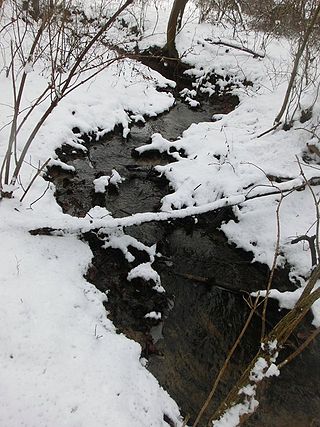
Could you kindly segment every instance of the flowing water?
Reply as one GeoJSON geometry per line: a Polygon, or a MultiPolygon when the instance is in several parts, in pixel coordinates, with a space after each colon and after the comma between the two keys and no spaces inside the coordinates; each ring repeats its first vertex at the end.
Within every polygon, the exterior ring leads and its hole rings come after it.
{"type": "MultiPolygon", "coordinates": [[[[197,223],[192,218],[166,223],[152,223],[126,228],[126,233],[148,245],[157,244],[157,249],[163,256],[155,261],[154,268],[159,272],[166,294],[161,294],[153,290],[151,285],[138,278],[128,283],[127,274],[134,266],[149,260],[146,252],[131,248],[136,258],[132,264],[126,261],[119,249],[101,249],[102,244],[92,232],[85,236],[94,254],[93,263],[86,277],[102,291],[108,290],[108,301],[105,305],[110,317],[119,331],[138,341],[142,347],[142,356],[148,359],[148,368],[180,406],[183,414],[190,414],[192,422],[210,390],[213,381],[243,325],[250,310],[246,300],[249,292],[265,287],[268,277],[268,268],[251,261],[251,255],[230,245],[223,234],[216,229],[222,221],[230,219],[232,214],[229,209],[199,216],[197,223]],[[163,320],[145,319],[145,314],[152,311],[161,312],[163,320]]],[[[117,218],[137,212],[152,211],[159,209],[161,198],[170,191],[167,181],[158,176],[153,168],[156,164],[167,163],[169,159],[154,152],[143,158],[134,157],[134,148],[147,143],[154,132],[160,132],[165,138],[174,140],[193,123],[210,120],[213,113],[227,113],[234,108],[236,101],[231,97],[203,102],[201,109],[193,110],[180,101],[169,111],[141,126],[134,125],[127,140],[122,139],[120,129],[98,141],[87,143],[88,154],[84,155],[67,147],[58,150],[59,157],[76,168],[76,174],[69,174],[57,169],[51,169],[50,175],[56,186],[56,197],[64,211],[72,215],[83,216],[94,205],[104,206],[117,218]],[[125,180],[118,189],[111,188],[104,194],[94,193],[93,180],[102,175],[110,175],[112,169],[116,169],[125,180]]],[[[270,379],[260,397],[260,410],[243,425],[259,427],[295,427],[320,426],[320,373],[319,356],[320,346],[318,341],[285,369],[279,378],[270,379]]],[[[231,361],[230,366],[201,425],[206,425],[209,416],[240,374],[241,370],[256,352],[261,328],[261,318],[257,314],[231,361]]],[[[273,286],[282,290],[293,289],[285,270],[277,272],[273,286]]],[[[291,337],[286,350],[288,354],[298,347],[307,331],[301,330],[291,337]]],[[[279,313],[277,304],[272,300],[269,305],[268,326],[272,326],[284,312],[279,313]]]]}

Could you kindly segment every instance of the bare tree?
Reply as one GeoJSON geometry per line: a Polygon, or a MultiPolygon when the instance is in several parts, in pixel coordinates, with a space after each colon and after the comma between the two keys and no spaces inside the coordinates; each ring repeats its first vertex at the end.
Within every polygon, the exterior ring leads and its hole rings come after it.
{"type": "Polygon", "coordinates": [[[186,4],[187,4],[188,0],[174,0],[169,19],[167,29],[167,40],[166,49],[169,57],[177,58],[178,54],[175,43],[176,35],[181,26],[183,16],[186,4]]]}
{"type": "Polygon", "coordinates": [[[280,110],[275,120],[275,124],[279,124],[288,105],[290,97],[298,71],[299,64],[302,56],[305,50],[312,32],[314,29],[318,19],[320,15],[320,3],[319,3],[311,19],[310,23],[305,32],[305,33],[300,41],[297,53],[296,54],[290,78],[285,96],[280,110]]]}
{"type": "Polygon", "coordinates": [[[40,15],[40,5],[39,0],[32,0],[31,5],[32,3],[32,10],[34,19],[38,19],[40,15]]]}

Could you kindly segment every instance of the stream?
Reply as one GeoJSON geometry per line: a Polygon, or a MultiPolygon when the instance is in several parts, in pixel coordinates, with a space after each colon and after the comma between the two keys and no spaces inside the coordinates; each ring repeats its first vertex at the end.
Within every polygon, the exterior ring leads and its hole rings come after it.
{"type": "MultiPolygon", "coordinates": [[[[146,251],[130,248],[136,259],[130,264],[119,249],[102,249],[102,243],[93,232],[85,236],[94,255],[92,266],[85,277],[102,291],[108,291],[108,301],[104,304],[108,313],[118,330],[141,344],[143,357],[147,359],[147,366],[180,407],[183,415],[190,414],[192,423],[207,396],[228,352],[240,332],[250,310],[245,298],[248,292],[264,288],[267,282],[269,270],[266,266],[251,262],[252,255],[230,245],[222,232],[218,230],[219,225],[233,217],[231,209],[223,209],[217,212],[200,215],[196,221],[192,218],[160,223],[150,223],[126,228],[125,233],[150,246],[157,243],[157,251],[162,254],[152,265],[159,274],[166,293],[159,293],[141,279],[127,280],[128,272],[134,267],[150,259],[146,251]],[[152,310],[162,314],[161,320],[143,317],[152,310]]],[[[49,177],[56,186],[56,198],[64,212],[81,217],[94,206],[106,207],[116,217],[123,217],[138,212],[159,210],[161,198],[170,192],[168,182],[154,171],[154,165],[168,163],[169,158],[153,152],[141,158],[134,155],[135,148],[149,142],[152,133],[159,132],[166,138],[174,140],[193,123],[209,121],[214,113],[229,113],[236,105],[236,99],[214,97],[201,103],[201,108],[191,109],[179,99],[172,109],[154,119],[148,119],[145,125],[133,125],[128,140],[123,140],[120,128],[98,141],[87,141],[88,154],[84,154],[66,146],[57,151],[60,159],[75,167],[77,173],[71,174],[57,168],[49,170],[49,177]],[[118,189],[109,187],[107,193],[94,193],[93,180],[103,175],[108,175],[115,168],[125,180],[118,189]]],[[[256,414],[243,424],[246,426],[265,427],[320,427],[320,366],[319,361],[320,343],[315,342],[284,370],[278,378],[270,379],[259,397],[260,406],[256,414]]],[[[261,329],[261,318],[256,315],[233,358],[201,425],[206,426],[209,417],[233,384],[256,351],[261,329]]],[[[282,290],[292,290],[293,286],[288,279],[288,270],[276,271],[273,287],[282,290]]],[[[289,354],[300,345],[308,329],[307,323],[291,338],[286,350],[289,354]]],[[[284,313],[274,301],[270,301],[268,313],[268,326],[272,327],[284,313]]]]}

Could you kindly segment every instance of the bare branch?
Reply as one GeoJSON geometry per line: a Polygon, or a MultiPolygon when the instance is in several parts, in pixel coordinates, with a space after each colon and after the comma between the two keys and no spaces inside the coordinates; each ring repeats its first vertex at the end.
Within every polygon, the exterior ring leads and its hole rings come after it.
{"type": "Polygon", "coordinates": [[[293,67],[287,89],[284,99],[283,103],[279,112],[275,119],[274,124],[279,123],[286,109],[297,73],[300,61],[307,44],[310,36],[315,26],[317,20],[320,14],[320,2],[316,9],[302,40],[301,39],[300,45],[296,54],[293,67]]]}
{"type": "Polygon", "coordinates": [[[316,235],[311,236],[305,235],[301,235],[303,236],[300,236],[291,241],[291,244],[295,244],[302,241],[306,241],[308,242],[311,255],[311,264],[313,268],[316,264],[317,266],[317,256],[316,249],[315,245],[316,235]]]}
{"type": "Polygon", "coordinates": [[[258,52],[239,44],[232,43],[228,41],[219,39],[218,40],[214,40],[207,38],[206,37],[205,41],[210,44],[213,45],[220,45],[224,46],[238,50],[243,51],[250,54],[255,58],[264,58],[266,54],[258,52]]]}
{"type": "Polygon", "coordinates": [[[49,158],[37,171],[33,178],[32,179],[29,183],[27,187],[24,192],[24,193],[20,199],[20,202],[22,202],[30,189],[35,181],[37,177],[38,177],[48,164],[50,162],[51,158],[49,158]]]}
{"type": "Polygon", "coordinates": [[[303,343],[301,346],[300,346],[282,362],[277,365],[278,369],[281,369],[291,362],[304,351],[313,340],[319,335],[320,331],[320,327],[319,327],[313,331],[303,343]]]}

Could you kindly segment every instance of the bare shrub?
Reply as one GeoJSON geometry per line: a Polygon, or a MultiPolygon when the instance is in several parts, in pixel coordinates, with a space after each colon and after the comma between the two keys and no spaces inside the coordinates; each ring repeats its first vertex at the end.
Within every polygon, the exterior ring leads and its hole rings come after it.
{"type": "Polygon", "coordinates": [[[247,28],[259,30],[277,35],[282,35],[295,37],[307,27],[308,21],[317,7],[318,2],[315,0],[267,0],[263,1],[255,0],[197,0],[200,11],[200,21],[210,21],[219,22],[228,21],[234,25],[243,25],[245,15],[247,28]]]}
{"type": "Polygon", "coordinates": [[[77,9],[71,1],[65,2],[52,1],[40,3],[38,16],[33,20],[33,4],[16,2],[12,0],[8,0],[12,13],[12,17],[8,19],[8,29],[14,36],[3,49],[10,49],[11,55],[10,61],[6,68],[7,77],[11,80],[13,99],[13,114],[6,153],[1,166],[0,175],[0,192],[2,197],[11,197],[13,190],[30,147],[39,131],[49,116],[63,98],[78,87],[85,83],[120,58],[110,47],[107,53],[105,48],[98,44],[119,16],[134,0],[127,0],[110,16],[97,25],[90,25],[93,23],[83,15],[77,13],[77,9]],[[36,64],[41,65],[44,74],[49,82],[42,92],[27,109],[22,109],[22,101],[27,85],[29,72],[36,64]],[[18,149],[18,138],[21,131],[34,113],[40,111],[39,106],[46,101],[48,105],[30,132],[23,144],[22,150],[18,149]]]}

